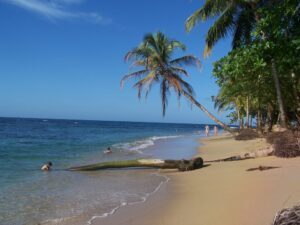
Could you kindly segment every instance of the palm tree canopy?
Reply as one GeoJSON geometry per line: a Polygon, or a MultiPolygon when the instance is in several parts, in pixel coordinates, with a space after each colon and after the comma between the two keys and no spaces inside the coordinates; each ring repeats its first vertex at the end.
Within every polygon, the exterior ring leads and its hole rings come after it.
{"type": "Polygon", "coordinates": [[[186,30],[189,32],[201,21],[205,22],[209,19],[217,18],[213,25],[210,28],[206,35],[206,44],[204,52],[204,56],[208,56],[210,54],[211,50],[217,41],[229,35],[233,36],[232,44],[233,48],[240,47],[241,45],[249,43],[251,39],[251,33],[255,27],[256,22],[257,20],[256,15],[256,11],[261,5],[266,4],[267,0],[207,0],[203,6],[192,14],[186,21],[186,30]]]}
{"type": "Polygon", "coordinates": [[[140,69],[140,70],[130,73],[124,76],[121,81],[121,87],[123,87],[124,82],[129,79],[135,78],[139,80],[133,86],[138,89],[138,97],[141,98],[143,91],[146,98],[153,84],[159,84],[160,86],[163,114],[165,115],[167,103],[168,103],[168,96],[171,90],[175,92],[179,100],[182,94],[194,95],[193,89],[182,77],[190,75],[182,66],[200,66],[200,60],[191,54],[174,59],[172,57],[177,49],[184,51],[186,48],[184,44],[176,40],[170,39],[161,32],[156,32],[158,33],[145,35],[141,44],[127,53],[125,57],[125,62],[132,62],[132,67],[140,69]]]}

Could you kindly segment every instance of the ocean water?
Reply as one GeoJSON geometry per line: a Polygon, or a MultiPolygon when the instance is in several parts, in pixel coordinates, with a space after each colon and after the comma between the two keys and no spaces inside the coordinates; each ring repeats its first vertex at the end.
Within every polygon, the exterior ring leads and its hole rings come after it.
{"type": "Polygon", "coordinates": [[[112,214],[120,207],[130,204],[136,204],[144,201],[160,187],[169,178],[160,175],[159,170],[151,169],[136,169],[110,170],[87,172],[75,172],[65,171],[68,167],[106,161],[146,158],[179,159],[190,158],[195,154],[198,145],[197,140],[203,133],[205,125],[180,124],[144,123],[97,121],[65,120],[35,119],[7,118],[0,118],[0,225],[43,224],[92,224],[95,219],[103,218],[112,214]],[[52,172],[44,172],[39,169],[46,161],[52,161],[53,167],[52,172]],[[110,145],[113,154],[104,154],[103,152],[110,145]]]}

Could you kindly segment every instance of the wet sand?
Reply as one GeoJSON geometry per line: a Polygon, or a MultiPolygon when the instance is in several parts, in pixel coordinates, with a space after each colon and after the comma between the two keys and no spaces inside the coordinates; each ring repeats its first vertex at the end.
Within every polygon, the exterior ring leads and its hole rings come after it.
{"type": "MultiPolygon", "coordinates": [[[[148,199],[148,201],[142,204],[124,207],[117,211],[115,215],[101,220],[95,220],[93,224],[114,225],[220,225],[264,225],[271,224],[277,211],[285,207],[292,206],[300,202],[300,181],[299,177],[300,165],[300,158],[288,159],[282,159],[271,156],[260,158],[240,161],[211,163],[206,167],[199,170],[188,172],[164,171],[160,172],[172,179],[166,184],[155,194],[148,199]],[[246,171],[247,169],[260,166],[274,166],[279,168],[263,171],[246,171]]],[[[220,137],[218,138],[209,138],[201,141],[204,145],[199,148],[199,155],[206,160],[211,160],[223,158],[246,152],[252,152],[267,146],[263,139],[259,139],[248,141],[236,141],[229,137],[220,137]]]]}

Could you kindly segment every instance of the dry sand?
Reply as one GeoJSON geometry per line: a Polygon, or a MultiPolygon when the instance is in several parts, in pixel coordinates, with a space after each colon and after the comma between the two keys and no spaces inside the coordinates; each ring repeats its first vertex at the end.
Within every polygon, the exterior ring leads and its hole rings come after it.
{"type": "MultiPolygon", "coordinates": [[[[115,225],[266,225],[271,224],[277,211],[285,207],[292,206],[300,202],[300,158],[288,159],[282,159],[271,156],[267,157],[240,161],[212,163],[208,166],[199,170],[181,173],[182,172],[167,171],[161,173],[172,178],[159,192],[149,198],[147,202],[142,204],[121,208],[114,216],[99,220],[94,220],[95,224],[115,225]],[[256,171],[248,172],[247,169],[260,166],[276,166],[280,168],[263,171],[256,171]]],[[[248,141],[236,141],[229,137],[221,137],[217,138],[209,138],[202,141],[204,145],[199,148],[199,154],[206,160],[210,160],[228,157],[242,153],[251,152],[263,148],[267,145],[263,139],[259,139],[248,141]]]]}

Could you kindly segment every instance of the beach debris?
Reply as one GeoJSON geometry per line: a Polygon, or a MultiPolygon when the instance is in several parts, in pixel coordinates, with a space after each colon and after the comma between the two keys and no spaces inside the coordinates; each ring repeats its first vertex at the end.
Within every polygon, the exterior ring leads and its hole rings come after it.
{"type": "Polygon", "coordinates": [[[252,140],[260,137],[259,135],[255,130],[251,129],[243,129],[239,131],[238,135],[235,136],[235,140],[252,140]]]}
{"type": "Polygon", "coordinates": [[[260,149],[254,152],[246,153],[245,152],[244,157],[256,158],[261,157],[271,156],[274,155],[274,148],[272,145],[265,148],[261,149],[260,149]]]}
{"type": "Polygon", "coordinates": [[[132,160],[118,161],[104,162],[88,165],[68,168],[69,171],[92,171],[104,169],[111,169],[132,168],[136,168],[140,167],[141,168],[146,167],[150,168],[171,169],[177,169],[180,171],[186,171],[198,169],[202,167],[203,167],[203,160],[201,157],[197,157],[190,160],[172,160],[150,159],[142,159],[132,160]]]}
{"type": "Polygon", "coordinates": [[[233,156],[225,158],[215,160],[205,161],[206,162],[221,162],[232,161],[236,161],[250,159],[254,158],[252,157],[243,157],[239,155],[235,155],[237,156],[233,156]]]}
{"type": "Polygon", "coordinates": [[[245,153],[238,155],[233,156],[225,158],[213,160],[207,161],[204,161],[208,163],[213,162],[218,162],[235,161],[244,160],[257,158],[260,157],[264,157],[273,155],[274,150],[272,145],[264,149],[261,149],[257,151],[249,153],[245,153]]]}
{"type": "Polygon", "coordinates": [[[285,130],[287,131],[270,133],[266,138],[268,142],[274,146],[274,155],[278,157],[288,158],[300,156],[300,131],[298,130],[285,130]]]}
{"type": "Polygon", "coordinates": [[[253,171],[257,170],[262,171],[272,169],[280,168],[281,167],[267,166],[260,166],[262,165],[258,166],[260,167],[250,168],[245,171],[253,171]]]}
{"type": "Polygon", "coordinates": [[[272,224],[273,225],[300,225],[300,205],[297,205],[291,208],[282,209],[281,211],[277,212],[277,213],[272,224]]]}

